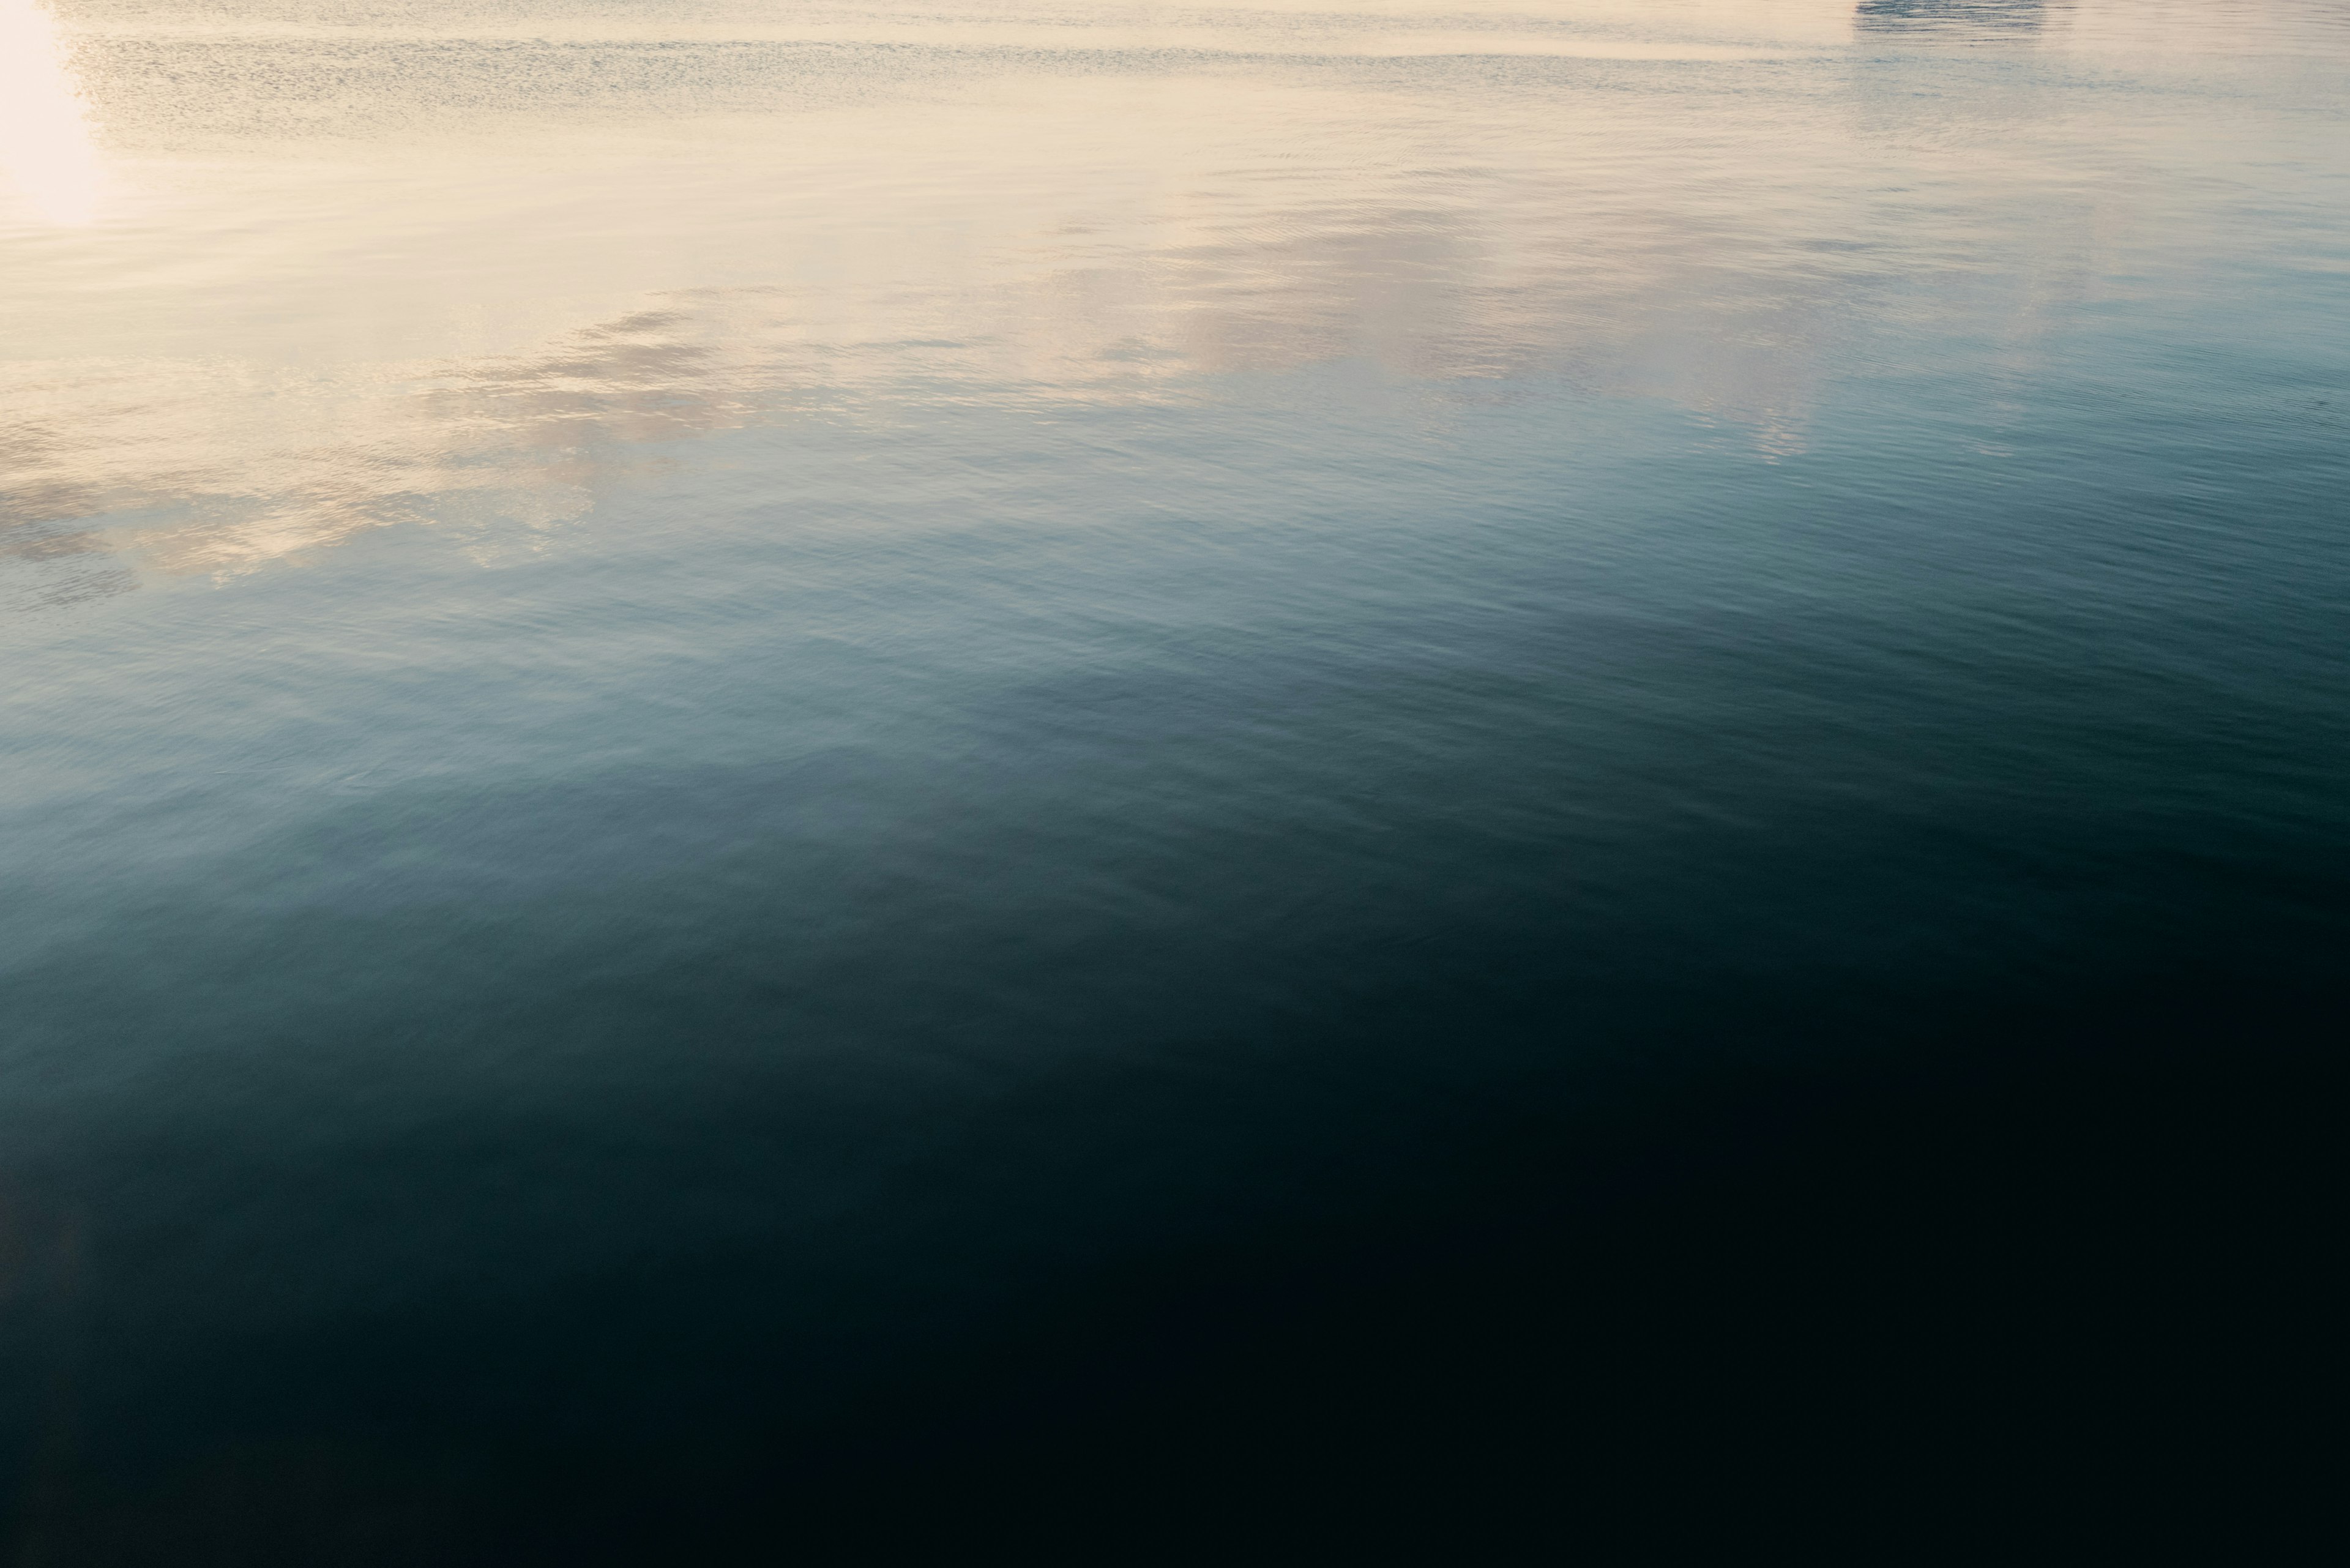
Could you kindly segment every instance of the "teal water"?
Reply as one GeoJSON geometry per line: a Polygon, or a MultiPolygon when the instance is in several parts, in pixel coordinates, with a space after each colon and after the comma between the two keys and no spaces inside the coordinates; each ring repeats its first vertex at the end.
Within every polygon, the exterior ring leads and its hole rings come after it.
{"type": "Polygon", "coordinates": [[[0,246],[0,1457],[25,1562],[1550,1560],[1679,1531],[1835,1516],[1884,1562],[2080,1545],[2201,1497],[2247,1529],[2331,1451],[2303,1430],[2330,1204],[2323,1129],[2350,877],[2350,25],[2334,5],[2002,0],[1376,10],[231,4],[16,0],[0,246]]]}

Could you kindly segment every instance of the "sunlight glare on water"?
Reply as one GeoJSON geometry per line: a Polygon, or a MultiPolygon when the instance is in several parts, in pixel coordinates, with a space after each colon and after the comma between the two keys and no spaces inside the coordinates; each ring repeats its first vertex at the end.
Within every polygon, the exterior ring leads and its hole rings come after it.
{"type": "Polygon", "coordinates": [[[0,0],[0,167],[40,220],[57,224],[87,224],[99,215],[102,169],[81,100],[51,19],[40,0],[0,0]]]}

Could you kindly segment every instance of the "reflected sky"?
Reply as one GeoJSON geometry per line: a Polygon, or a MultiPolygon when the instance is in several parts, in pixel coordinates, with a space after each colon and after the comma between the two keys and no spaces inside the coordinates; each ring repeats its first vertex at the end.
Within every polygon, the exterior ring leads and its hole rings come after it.
{"type": "MultiPolygon", "coordinates": [[[[2205,218],[2176,176],[2317,129],[2249,123],[2212,96],[2105,98],[2092,122],[2067,86],[2161,71],[2199,40],[2205,62],[2260,54],[2263,10],[1973,0],[1448,6],[969,8],[413,5],[358,7],[60,0],[66,52],[16,49],[6,139],[19,192],[0,217],[0,479],[15,603],[69,600],[162,574],[234,574],[386,524],[447,525],[480,550],[540,549],[594,506],[598,483],[701,433],[809,415],[871,420],[939,400],[1038,407],[1214,398],[1225,379],[1345,362],[1439,403],[1546,384],[1669,401],[1718,419],[1763,452],[1801,451],[1817,384],[1892,327],[2001,335],[2025,354],[2054,312],[2082,307],[2153,236],[2191,264],[2205,218]],[[1973,80],[1921,89],[1907,45],[1979,55],[1973,80]],[[82,98],[120,185],[101,209],[82,98]]],[[[46,13],[4,0],[10,36],[38,39],[46,13]]]]}

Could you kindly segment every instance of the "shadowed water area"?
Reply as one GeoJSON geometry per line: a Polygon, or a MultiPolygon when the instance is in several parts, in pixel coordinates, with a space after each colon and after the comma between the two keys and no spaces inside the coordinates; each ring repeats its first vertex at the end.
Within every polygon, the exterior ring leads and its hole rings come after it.
{"type": "Polygon", "coordinates": [[[0,1502],[18,1563],[1673,1562],[1692,1546],[1875,1562],[2104,1561],[2141,1537],[2262,1563],[2342,1458],[2330,1274],[2350,837],[2350,13],[2320,0],[1583,0],[1302,6],[0,0],[0,1502]]]}

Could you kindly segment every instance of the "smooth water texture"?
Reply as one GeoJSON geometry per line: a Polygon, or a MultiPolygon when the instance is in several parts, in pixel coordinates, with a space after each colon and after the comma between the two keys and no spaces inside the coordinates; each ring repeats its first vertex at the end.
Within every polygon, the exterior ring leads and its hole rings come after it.
{"type": "Polygon", "coordinates": [[[2104,994],[2196,961],[2313,973],[2343,939],[2350,816],[2350,19],[2325,0],[1700,0],[1227,6],[0,0],[0,1295],[16,1531],[53,1561],[176,1561],[207,1495],[369,1497],[391,1452],[436,1499],[559,1454],[808,1443],[884,1375],[1110,1270],[1276,1220],[1312,1227],[1383,1174],[1705,1059],[1817,1050],[1889,1054],[1950,1008],[2104,994]]]}

